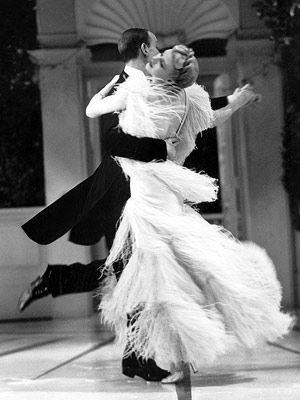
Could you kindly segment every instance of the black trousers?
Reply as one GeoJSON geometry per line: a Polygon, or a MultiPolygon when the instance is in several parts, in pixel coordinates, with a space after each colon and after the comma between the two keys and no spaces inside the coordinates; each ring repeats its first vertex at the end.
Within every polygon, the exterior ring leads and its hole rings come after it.
{"type": "MultiPolygon", "coordinates": [[[[57,264],[49,265],[51,272],[49,284],[49,291],[53,297],[56,297],[64,295],[71,294],[94,291],[98,288],[99,284],[104,278],[103,270],[105,259],[100,260],[96,260],[88,264],[77,263],[69,264],[71,265],[57,264]]],[[[114,263],[114,271],[117,278],[118,279],[123,269],[121,263],[114,263]]]]}
{"type": "Polygon", "coordinates": [[[51,272],[49,286],[49,290],[53,297],[55,297],[68,294],[94,291],[98,286],[99,282],[99,278],[101,275],[101,267],[106,260],[97,260],[85,265],[80,263],[76,263],[69,265],[57,264],[53,265],[49,265],[51,272]]]}

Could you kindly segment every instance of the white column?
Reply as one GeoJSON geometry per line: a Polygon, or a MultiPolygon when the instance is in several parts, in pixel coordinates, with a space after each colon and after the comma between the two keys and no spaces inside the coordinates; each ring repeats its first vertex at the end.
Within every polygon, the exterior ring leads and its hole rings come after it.
{"type": "Polygon", "coordinates": [[[269,41],[261,40],[245,41],[233,42],[229,46],[228,57],[235,61],[236,68],[233,77],[238,85],[244,79],[250,79],[257,92],[262,94],[263,100],[260,104],[252,106],[240,111],[238,116],[240,133],[244,138],[244,154],[241,154],[247,167],[246,188],[249,198],[245,199],[246,203],[246,213],[247,237],[265,248],[275,263],[278,275],[283,288],[283,303],[288,306],[293,306],[293,267],[291,225],[287,194],[284,189],[281,180],[283,174],[281,153],[282,147],[281,133],[284,125],[283,114],[281,73],[277,66],[272,63],[272,49],[269,41]]]}
{"type": "MultiPolygon", "coordinates": [[[[31,52],[31,56],[40,66],[40,83],[42,107],[43,135],[46,201],[48,205],[81,181],[87,177],[87,165],[85,152],[83,118],[84,112],[81,96],[81,68],[77,60],[78,49],[46,49],[31,52]]],[[[66,235],[47,247],[47,260],[49,264],[67,264],[79,261],[85,263],[90,261],[90,248],[69,243],[66,235]]],[[[60,297],[53,300],[52,317],[76,317],[88,315],[91,311],[91,294],[80,294],[60,297]]]]}
{"type": "MultiPolygon", "coordinates": [[[[241,237],[241,233],[239,227],[239,213],[237,203],[237,171],[235,171],[235,160],[236,156],[233,144],[234,142],[232,123],[231,119],[230,119],[217,127],[218,155],[219,163],[222,203],[223,223],[224,227],[232,232],[236,237],[241,237]]],[[[226,96],[231,93],[229,78],[228,74],[223,73],[216,78],[214,82],[214,97],[219,97],[226,96]]]]}

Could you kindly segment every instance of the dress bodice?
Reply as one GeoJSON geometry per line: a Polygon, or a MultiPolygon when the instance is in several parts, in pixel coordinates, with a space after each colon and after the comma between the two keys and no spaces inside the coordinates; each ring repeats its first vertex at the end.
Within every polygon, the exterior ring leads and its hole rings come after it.
{"type": "Polygon", "coordinates": [[[125,174],[130,177],[131,197],[148,205],[154,209],[158,207],[166,209],[173,207],[175,212],[182,212],[183,199],[197,202],[204,201],[210,201],[216,197],[216,186],[213,179],[199,175],[193,172],[181,167],[187,155],[194,149],[196,136],[198,132],[209,127],[212,120],[212,112],[208,95],[199,85],[184,90],[160,80],[150,80],[142,76],[138,80],[129,78],[119,86],[116,95],[123,96],[126,107],[119,116],[119,123],[124,132],[139,137],[148,137],[164,139],[177,136],[180,142],[176,147],[177,158],[175,162],[156,162],[144,163],[139,161],[122,158],[117,158],[125,174]]]}
{"type": "Polygon", "coordinates": [[[171,85],[164,85],[159,82],[155,85],[149,81],[146,77],[141,77],[139,81],[128,78],[128,80],[120,86],[119,90],[123,96],[126,96],[126,109],[119,114],[119,123],[125,133],[139,137],[147,137],[158,138],[164,140],[167,138],[175,136],[177,132],[185,112],[184,92],[178,88],[171,85]]]}
{"type": "Polygon", "coordinates": [[[119,123],[123,131],[131,135],[139,137],[149,137],[162,139],[177,136],[179,140],[176,150],[177,155],[176,159],[177,163],[182,164],[186,158],[194,148],[197,134],[211,126],[214,118],[210,103],[209,94],[200,86],[195,84],[186,89],[181,89],[175,85],[169,83],[159,79],[149,78],[142,76],[138,79],[129,77],[126,81],[119,86],[116,95],[122,96],[127,108],[119,114],[119,123]]]}

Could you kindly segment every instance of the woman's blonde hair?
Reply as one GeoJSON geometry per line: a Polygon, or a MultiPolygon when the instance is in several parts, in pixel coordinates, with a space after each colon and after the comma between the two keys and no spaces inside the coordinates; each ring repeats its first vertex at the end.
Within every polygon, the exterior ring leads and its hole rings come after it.
{"type": "Polygon", "coordinates": [[[181,88],[185,88],[190,86],[195,83],[199,74],[199,68],[197,60],[194,56],[194,53],[192,49],[187,47],[183,45],[176,45],[172,48],[173,62],[175,68],[178,72],[173,79],[177,85],[181,88]]]}

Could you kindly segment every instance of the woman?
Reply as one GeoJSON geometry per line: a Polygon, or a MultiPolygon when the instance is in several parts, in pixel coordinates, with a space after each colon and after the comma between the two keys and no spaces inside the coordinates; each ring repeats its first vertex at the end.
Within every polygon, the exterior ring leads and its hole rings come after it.
{"type": "MultiPolygon", "coordinates": [[[[117,259],[122,259],[126,265],[118,284],[112,273],[109,277],[101,304],[102,314],[105,321],[113,325],[121,342],[129,342],[128,353],[133,350],[140,356],[153,358],[160,367],[173,372],[162,382],[169,383],[182,379],[182,363],[189,363],[195,369],[240,344],[251,348],[262,340],[273,340],[287,333],[291,324],[291,317],[280,312],[281,289],[276,277],[274,266],[264,250],[252,243],[241,243],[221,227],[210,224],[194,211],[190,204],[216,200],[217,188],[215,180],[203,174],[197,174],[181,166],[194,147],[197,133],[224,121],[236,110],[231,104],[217,112],[211,109],[208,93],[196,83],[186,88],[182,76],[183,67],[191,51],[184,46],[176,46],[156,57],[146,66],[151,78],[142,77],[138,80],[129,78],[121,84],[114,95],[105,98],[101,93],[94,96],[87,108],[87,116],[94,117],[113,111],[119,112],[119,122],[122,130],[131,135],[178,140],[174,161],[145,163],[119,158],[119,162],[125,174],[130,177],[131,198],[127,201],[112,249],[106,263],[109,269],[117,259]],[[133,322],[128,326],[127,314],[134,314],[133,322]]],[[[194,83],[197,77],[196,67],[189,69],[194,83]]]]}

